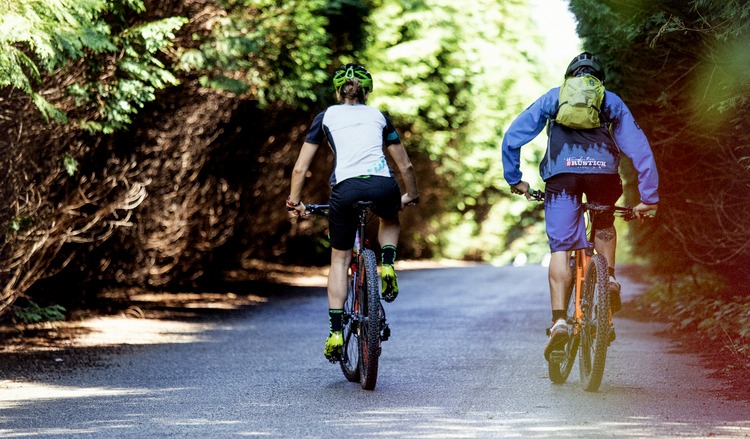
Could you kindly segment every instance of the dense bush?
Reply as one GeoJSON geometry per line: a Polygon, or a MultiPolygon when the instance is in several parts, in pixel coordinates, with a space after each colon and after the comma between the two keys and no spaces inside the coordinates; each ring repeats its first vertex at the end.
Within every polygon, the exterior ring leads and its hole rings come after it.
{"type": "Polygon", "coordinates": [[[606,1],[572,0],[571,7],[579,20],[578,30],[587,47],[603,57],[609,76],[607,84],[624,98],[651,140],[659,168],[661,202],[657,227],[635,230],[638,252],[649,255],[652,262],[668,273],[689,271],[694,264],[717,271],[738,285],[745,284],[750,276],[749,226],[750,208],[745,192],[750,185],[750,174],[748,170],[749,120],[741,116],[750,110],[750,56],[747,48],[750,41],[750,5],[744,2],[718,2],[699,0],[680,2],[666,0],[648,1],[606,1]]]}

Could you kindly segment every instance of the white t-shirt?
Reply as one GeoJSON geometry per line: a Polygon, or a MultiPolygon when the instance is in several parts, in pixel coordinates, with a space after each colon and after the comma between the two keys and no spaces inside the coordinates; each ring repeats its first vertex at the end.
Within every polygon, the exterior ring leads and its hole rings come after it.
{"type": "Polygon", "coordinates": [[[381,112],[375,108],[362,104],[344,104],[331,106],[317,115],[312,124],[306,138],[307,143],[320,144],[326,138],[334,154],[335,159],[334,169],[330,180],[331,186],[349,178],[369,175],[388,176],[393,176],[384,154],[384,146],[400,143],[398,134],[389,119],[381,112]]]}

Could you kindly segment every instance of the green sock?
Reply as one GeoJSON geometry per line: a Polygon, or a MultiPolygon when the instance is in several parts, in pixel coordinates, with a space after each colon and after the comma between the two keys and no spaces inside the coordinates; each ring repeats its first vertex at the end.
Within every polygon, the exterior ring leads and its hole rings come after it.
{"type": "Polygon", "coordinates": [[[396,246],[392,245],[386,245],[382,247],[382,265],[393,265],[395,261],[396,255],[396,246]]]}
{"type": "Polygon", "coordinates": [[[331,333],[338,332],[342,330],[342,325],[343,309],[329,309],[329,324],[331,333]]]}

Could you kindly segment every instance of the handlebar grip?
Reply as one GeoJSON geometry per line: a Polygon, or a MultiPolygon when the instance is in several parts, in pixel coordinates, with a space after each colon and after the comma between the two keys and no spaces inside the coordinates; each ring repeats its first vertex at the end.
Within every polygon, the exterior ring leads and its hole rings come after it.
{"type": "Polygon", "coordinates": [[[545,194],[542,190],[536,189],[538,190],[531,190],[531,188],[528,192],[530,198],[536,201],[543,201],[544,199],[545,194]]]}
{"type": "Polygon", "coordinates": [[[306,204],[305,207],[306,208],[304,214],[306,216],[314,214],[318,215],[327,216],[327,210],[331,207],[327,204],[306,204]]]}

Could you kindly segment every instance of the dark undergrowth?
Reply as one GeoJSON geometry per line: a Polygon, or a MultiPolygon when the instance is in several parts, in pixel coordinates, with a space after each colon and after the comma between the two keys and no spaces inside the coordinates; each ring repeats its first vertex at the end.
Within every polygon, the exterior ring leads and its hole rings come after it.
{"type": "Polygon", "coordinates": [[[640,320],[657,320],[669,323],[670,335],[685,351],[699,354],[704,364],[714,375],[723,379],[731,385],[732,391],[729,396],[740,400],[750,400],[750,382],[746,379],[750,374],[750,295],[744,290],[703,272],[695,272],[689,276],[653,279],[648,282],[655,286],[623,308],[622,317],[640,320]]]}

